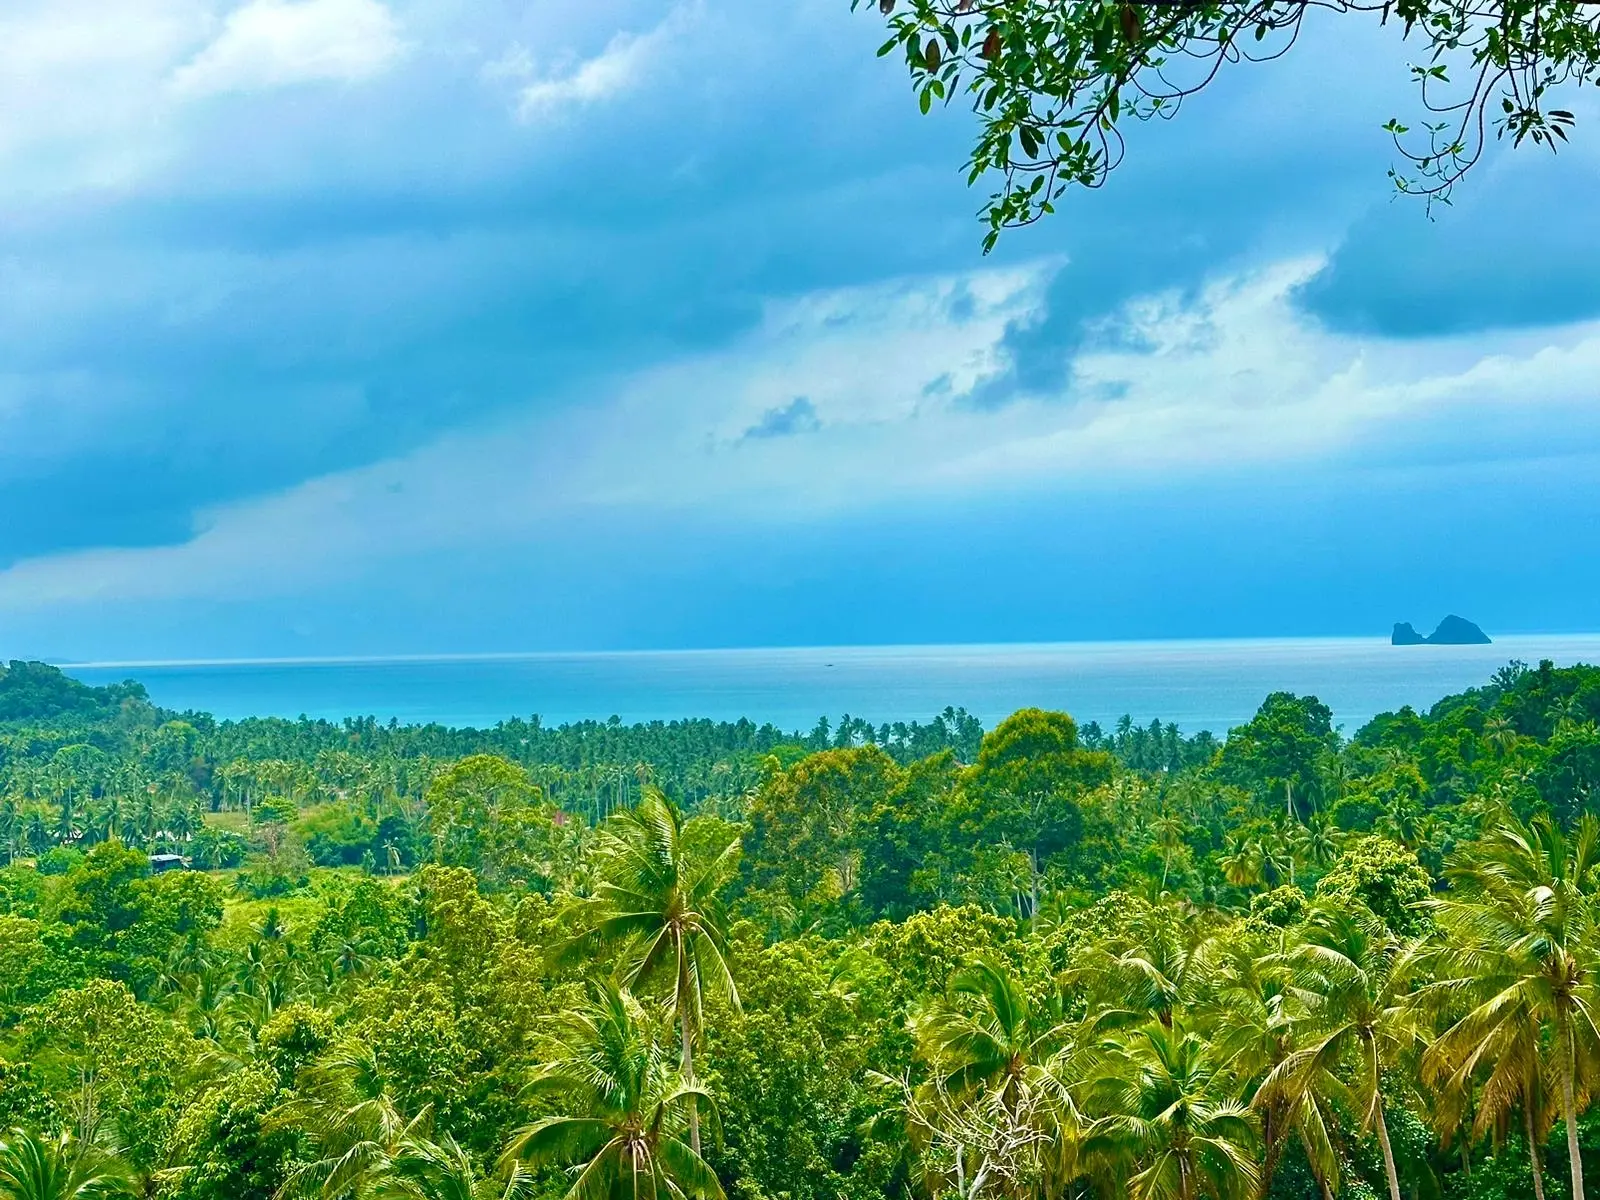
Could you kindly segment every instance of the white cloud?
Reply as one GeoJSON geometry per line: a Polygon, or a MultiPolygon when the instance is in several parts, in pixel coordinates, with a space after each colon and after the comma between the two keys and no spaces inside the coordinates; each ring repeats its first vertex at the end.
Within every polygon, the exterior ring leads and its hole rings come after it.
{"type": "MultiPolygon", "coordinates": [[[[599,55],[573,64],[566,64],[546,76],[523,85],[517,93],[516,107],[519,118],[527,121],[568,107],[592,104],[626,92],[638,85],[662,52],[667,40],[685,24],[683,10],[676,10],[656,28],[642,35],[624,31],[614,36],[599,55]]],[[[487,78],[530,74],[534,64],[524,48],[515,45],[504,58],[485,68],[487,78]]]]}
{"type": "Polygon", "coordinates": [[[1518,335],[1394,343],[1328,334],[1294,308],[1293,290],[1318,264],[1297,260],[1214,282],[1195,297],[1155,296],[1132,303],[1104,326],[1096,347],[1080,354],[1065,394],[1022,398],[997,410],[976,409],[963,396],[1006,368],[1006,328],[1037,317],[1053,266],[979,272],[813,294],[771,306],[757,331],[727,350],[645,371],[586,406],[448,437],[403,457],[306,483],[285,493],[205,513],[190,541],[165,548],[103,550],[23,562],[0,574],[0,610],[34,610],[61,603],[295,592],[372,564],[447,549],[533,540],[577,515],[684,510],[752,520],[864,508],[889,500],[1078,488],[1134,491],[1177,475],[1222,477],[1253,465],[1294,470],[1453,456],[1510,459],[1600,447],[1592,381],[1600,377],[1600,324],[1518,335]],[[746,431],[803,396],[807,415],[794,436],[744,437],[746,431]]]}
{"type": "Polygon", "coordinates": [[[0,6],[0,174],[6,181],[0,207],[13,210],[41,197],[84,191],[116,195],[134,190],[178,164],[194,147],[194,123],[182,119],[185,101],[228,90],[257,90],[304,82],[367,80],[389,67],[405,50],[397,21],[380,0],[251,0],[243,4],[214,0],[9,0],[0,6]]]}
{"type": "Polygon", "coordinates": [[[252,0],[230,14],[217,38],[173,75],[173,89],[183,95],[202,95],[233,91],[252,91],[312,82],[361,82],[380,74],[400,56],[404,48],[395,16],[378,0],[252,0]]]}
{"type": "Polygon", "coordinates": [[[53,0],[13,0],[0,6],[0,175],[6,180],[2,203],[73,188],[115,188],[147,173],[171,153],[167,133],[152,118],[152,102],[167,71],[203,37],[207,21],[204,0],[77,0],[69,5],[53,0]]]}

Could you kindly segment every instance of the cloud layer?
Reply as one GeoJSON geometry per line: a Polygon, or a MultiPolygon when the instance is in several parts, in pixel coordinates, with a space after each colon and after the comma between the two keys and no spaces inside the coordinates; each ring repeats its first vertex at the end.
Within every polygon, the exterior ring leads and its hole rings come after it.
{"type": "Polygon", "coordinates": [[[228,14],[220,34],[172,76],[177,93],[189,96],[264,89],[319,82],[361,83],[381,73],[399,57],[403,44],[395,17],[379,0],[252,0],[228,14]]]}
{"type": "MultiPolygon", "coordinates": [[[[1600,228],[1583,210],[1543,221],[1548,194],[1592,189],[1600,161],[1587,144],[1550,164],[1497,158],[1435,222],[1385,193],[1382,119],[1405,110],[1404,61],[1384,30],[1351,24],[1292,61],[1234,72],[1173,122],[1135,131],[1123,174],[984,261],[959,167],[971,127],[957,109],[920,119],[894,67],[874,59],[876,19],[829,0],[766,8],[731,1],[463,6],[439,0],[20,0],[0,20],[0,511],[0,614],[40,651],[127,654],[337,651],[368,630],[388,648],[451,649],[463,628],[528,647],[550,642],[808,640],[867,628],[895,594],[907,629],[954,638],[1016,636],[1064,589],[1135,634],[1176,627],[1142,599],[1150,562],[1178,562],[1213,523],[1286,522],[1228,570],[1269,615],[1320,553],[1398,578],[1419,547],[1405,523],[1347,542],[1333,514],[1355,490],[1445,513],[1467,479],[1493,519],[1533,523],[1559,477],[1562,504],[1582,509],[1594,493],[1573,465],[1594,454],[1600,228]],[[956,565],[976,555],[994,588],[1013,570],[1031,583],[966,607],[956,565]],[[1135,512],[1150,537],[1097,538],[1135,512]],[[533,593],[545,624],[524,632],[514,616],[533,593]],[[1078,573],[1045,575],[1049,555],[1078,573]]],[[[1306,632],[1339,631],[1371,615],[1325,580],[1301,609],[1306,632]]],[[[1434,577],[1471,580],[1477,534],[1464,526],[1438,558],[1434,577]]]]}
{"type": "Polygon", "coordinates": [[[166,547],[93,551],[24,561],[0,575],[0,607],[21,610],[122,599],[212,600],[319,588],[385,563],[477,545],[536,544],[551,527],[719,512],[794,525],[841,512],[1022,494],[1095,496],[1270,470],[1349,470],[1423,462],[1515,465],[1600,453],[1600,416],[1593,384],[1600,376],[1600,324],[1546,332],[1538,338],[1436,338],[1404,345],[1327,331],[1298,311],[1296,292],[1322,265],[1303,258],[1209,281],[1194,294],[1143,296],[1102,319],[1073,359],[1066,388],[996,408],[972,405],[971,396],[1006,367],[1005,332],[1016,323],[1038,320],[1055,263],[814,293],[772,304],[754,331],[724,349],[643,370],[615,382],[608,396],[555,414],[510,417],[449,435],[397,457],[203,513],[192,536],[166,547]]]}

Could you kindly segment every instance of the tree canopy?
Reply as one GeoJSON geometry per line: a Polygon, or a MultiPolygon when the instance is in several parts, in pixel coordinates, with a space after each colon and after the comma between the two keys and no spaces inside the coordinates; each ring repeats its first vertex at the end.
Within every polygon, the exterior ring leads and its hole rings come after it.
{"type": "Polygon", "coordinates": [[[1391,116],[1385,125],[1401,164],[1389,172],[1398,190],[1444,201],[1493,141],[1558,149],[1576,119],[1561,97],[1600,78],[1600,8],[1580,0],[1224,0],[876,0],[891,33],[879,55],[900,54],[924,114],[936,104],[970,103],[979,120],[978,136],[967,165],[969,184],[992,176],[999,185],[983,206],[985,253],[1005,228],[1033,223],[1052,212],[1069,187],[1103,187],[1125,156],[1129,125],[1177,114],[1184,100],[1244,63],[1288,55],[1302,41],[1331,37],[1337,22],[1315,20],[1321,14],[1380,22],[1413,48],[1411,69],[1418,91],[1416,116],[1391,116]]]}
{"type": "Polygon", "coordinates": [[[1600,1152],[1600,797],[1588,773],[1600,744],[1600,669],[1511,663],[1480,688],[1378,717],[1347,739],[1317,698],[1277,692],[1222,739],[1123,720],[1109,728],[1027,708],[986,732],[955,710],[915,729],[848,718],[789,735],[743,723],[423,730],[363,723],[220,722],[116,704],[66,714],[50,703],[0,729],[0,1200],[602,1200],[1497,1200],[1583,1197],[1600,1152]]]}

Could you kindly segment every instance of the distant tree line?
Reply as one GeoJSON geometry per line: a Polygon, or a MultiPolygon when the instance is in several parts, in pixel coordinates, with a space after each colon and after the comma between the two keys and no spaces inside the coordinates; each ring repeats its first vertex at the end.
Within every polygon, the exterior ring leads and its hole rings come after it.
{"type": "Polygon", "coordinates": [[[31,715],[4,725],[0,961],[0,1200],[360,1198],[634,1200],[994,1200],[1584,1197],[1600,1148],[1600,669],[1510,664],[1483,687],[1378,718],[1346,740],[1316,698],[1277,692],[1225,739],[1185,738],[1166,724],[1081,730],[1067,714],[1026,708],[977,736],[958,711],[941,715],[944,742],[916,755],[904,736],[851,718],[785,739],[734,722],[549,730],[545,762],[469,741],[503,734],[312,722],[216,722],[155,711],[136,689],[88,699],[45,671],[23,670],[31,715]],[[637,758],[615,803],[588,807],[569,773],[606,762],[597,746],[622,758],[662,746],[664,763],[637,758]],[[149,851],[165,846],[207,869],[155,871],[149,851]],[[698,757],[717,787],[687,788],[698,757]]]}

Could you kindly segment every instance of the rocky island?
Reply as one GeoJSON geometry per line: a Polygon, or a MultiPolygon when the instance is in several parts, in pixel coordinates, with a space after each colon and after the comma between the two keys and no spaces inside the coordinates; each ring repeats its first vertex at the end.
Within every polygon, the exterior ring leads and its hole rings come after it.
{"type": "Polygon", "coordinates": [[[1491,639],[1474,623],[1453,614],[1445,617],[1430,636],[1422,637],[1409,622],[1395,623],[1391,640],[1393,645],[1458,645],[1491,644],[1491,639]]]}

